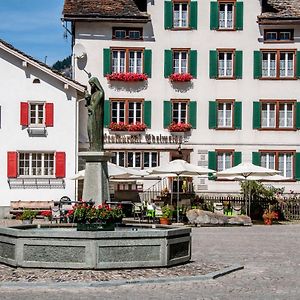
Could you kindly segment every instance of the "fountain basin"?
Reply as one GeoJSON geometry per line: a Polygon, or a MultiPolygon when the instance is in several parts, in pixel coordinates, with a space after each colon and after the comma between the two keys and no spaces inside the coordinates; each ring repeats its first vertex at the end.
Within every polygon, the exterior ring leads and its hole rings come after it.
{"type": "Polygon", "coordinates": [[[16,267],[43,268],[80,269],[104,269],[161,267],[170,266],[183,263],[189,261],[191,257],[191,228],[185,228],[163,227],[155,224],[156,228],[142,226],[131,226],[117,227],[115,231],[82,232],[78,231],[69,224],[53,224],[49,225],[27,225],[4,228],[0,228],[0,262],[16,267]]]}

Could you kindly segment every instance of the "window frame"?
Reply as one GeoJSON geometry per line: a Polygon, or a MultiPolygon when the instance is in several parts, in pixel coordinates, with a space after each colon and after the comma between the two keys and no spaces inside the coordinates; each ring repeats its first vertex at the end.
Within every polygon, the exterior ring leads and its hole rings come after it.
{"type": "Polygon", "coordinates": [[[264,29],[263,40],[264,38],[264,43],[293,43],[294,41],[294,29],[264,29]],[[288,40],[280,39],[280,33],[284,33],[282,32],[289,32],[291,38],[288,40]],[[266,37],[269,32],[273,32],[276,33],[277,36],[275,40],[270,40],[266,38],[266,37]]]}
{"type": "Polygon", "coordinates": [[[123,72],[113,72],[113,51],[125,51],[125,71],[124,73],[129,73],[129,69],[130,63],[129,64],[130,54],[128,54],[132,51],[138,51],[142,52],[141,63],[142,61],[142,72],[139,74],[144,74],[145,70],[144,60],[144,56],[145,48],[143,47],[112,47],[110,48],[111,56],[111,74],[117,73],[121,73],[123,72]]]}
{"type": "Polygon", "coordinates": [[[171,123],[175,121],[174,120],[173,111],[174,111],[173,106],[174,103],[186,103],[186,122],[184,123],[188,123],[190,122],[189,118],[190,114],[190,99],[172,99],[170,100],[171,104],[171,123]]]}
{"type": "Polygon", "coordinates": [[[187,69],[187,73],[178,73],[181,74],[190,74],[190,53],[191,49],[189,48],[171,48],[172,54],[172,74],[175,74],[174,60],[175,62],[174,56],[175,52],[185,52],[187,55],[186,60],[187,64],[186,69],[187,69]]]}
{"type": "MultiPolygon", "coordinates": [[[[28,104],[28,127],[36,128],[41,127],[46,127],[46,102],[44,101],[29,101],[28,104]],[[31,106],[33,105],[37,106],[42,104],[43,106],[43,121],[41,124],[37,123],[32,123],[31,120],[31,106]]],[[[38,118],[38,111],[36,107],[35,112],[35,117],[34,117],[37,122],[38,118]]]]}
{"type": "Polygon", "coordinates": [[[234,130],[236,129],[234,125],[235,120],[234,115],[235,103],[235,99],[216,99],[216,111],[217,109],[216,116],[217,116],[216,127],[215,129],[218,130],[234,130]],[[227,126],[229,127],[223,126],[219,126],[218,121],[218,113],[219,109],[218,108],[219,104],[226,104],[229,103],[231,104],[231,127],[227,126]]]}
{"type": "Polygon", "coordinates": [[[296,123],[296,106],[297,100],[284,100],[266,99],[260,99],[260,111],[261,125],[259,129],[259,130],[264,131],[295,131],[297,130],[296,123]],[[279,118],[279,114],[280,104],[292,104],[293,106],[293,127],[280,127],[279,125],[280,121],[279,118]],[[262,127],[262,104],[275,104],[275,127],[262,127]]]}
{"type": "Polygon", "coordinates": [[[172,0],[172,26],[171,30],[177,31],[184,30],[191,30],[190,24],[191,12],[191,6],[190,4],[191,0],[172,0]],[[174,27],[174,5],[176,4],[187,4],[187,26],[183,27],[174,27]]]}
{"type": "MultiPolygon", "coordinates": [[[[216,171],[219,172],[227,169],[219,170],[218,167],[218,156],[221,154],[230,154],[231,156],[231,166],[229,168],[233,167],[234,165],[234,154],[235,150],[233,149],[215,149],[216,157],[216,171]]],[[[223,164],[224,166],[224,162],[223,160],[223,164]]]]}
{"type": "Polygon", "coordinates": [[[285,182],[288,181],[296,181],[295,177],[296,175],[295,171],[296,155],[296,151],[294,150],[274,150],[270,149],[270,150],[261,149],[260,151],[259,149],[260,157],[260,167],[261,165],[261,154],[274,154],[275,156],[275,170],[279,170],[279,155],[282,154],[291,154],[292,156],[292,177],[288,177],[287,176],[288,180],[284,180],[285,182]]]}
{"type": "MultiPolygon", "coordinates": [[[[124,109],[125,113],[124,118],[124,123],[127,124],[131,124],[133,123],[128,123],[129,117],[129,103],[132,102],[136,102],[141,103],[141,123],[144,123],[145,115],[144,110],[145,100],[142,98],[111,98],[109,99],[110,103],[110,122],[114,122],[112,121],[113,117],[112,106],[112,102],[124,102],[125,104],[124,109]]],[[[119,122],[116,123],[120,123],[120,120],[119,122]]]]}
{"type": "Polygon", "coordinates": [[[55,151],[18,151],[17,154],[17,178],[56,178],[56,158],[55,151]],[[41,169],[43,174],[39,175],[32,175],[32,169],[33,171],[32,162],[32,154],[40,154],[42,155],[41,164],[41,169]],[[29,167],[28,165],[29,171],[29,175],[20,175],[20,168],[21,168],[20,164],[21,160],[20,158],[20,154],[29,154],[29,167]],[[53,170],[52,175],[44,175],[45,171],[45,157],[44,159],[45,154],[52,154],[53,156],[53,170]]]}
{"type": "Polygon", "coordinates": [[[296,57],[297,49],[260,49],[261,55],[261,75],[260,79],[263,80],[295,80],[297,79],[296,74],[296,57]],[[280,74],[280,54],[282,54],[283,53],[292,53],[293,55],[293,76],[287,77],[281,77],[280,74]],[[263,71],[262,73],[263,67],[263,54],[265,53],[275,53],[275,54],[276,76],[272,77],[268,76],[263,76],[263,71]]]}
{"type": "Polygon", "coordinates": [[[217,78],[215,79],[222,80],[229,80],[236,79],[235,69],[236,61],[236,54],[235,56],[236,49],[229,48],[227,49],[223,49],[219,48],[221,49],[216,49],[217,53],[217,78]],[[232,55],[232,76],[220,76],[219,71],[219,57],[220,53],[227,53],[225,54],[231,53],[232,55]]]}
{"type": "Polygon", "coordinates": [[[237,31],[236,26],[236,0],[218,0],[218,26],[217,31],[237,31]],[[220,5],[223,4],[232,4],[233,6],[233,27],[231,28],[220,28],[220,5]]]}
{"type": "Polygon", "coordinates": [[[135,27],[113,27],[112,30],[112,39],[115,40],[126,40],[135,41],[139,41],[143,40],[143,28],[135,27]],[[134,39],[130,38],[130,31],[139,31],[140,33],[140,38],[138,39],[134,39]],[[116,31],[119,31],[117,30],[121,30],[125,31],[125,38],[120,38],[116,37],[116,31]]]}

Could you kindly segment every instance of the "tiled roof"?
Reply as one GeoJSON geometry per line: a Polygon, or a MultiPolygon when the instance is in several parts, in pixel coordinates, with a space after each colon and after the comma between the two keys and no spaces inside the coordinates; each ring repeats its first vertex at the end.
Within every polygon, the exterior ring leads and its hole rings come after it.
{"type": "Polygon", "coordinates": [[[263,13],[257,17],[262,20],[267,19],[300,19],[300,0],[265,0],[266,1],[263,1],[262,9],[263,13]]]}
{"type": "Polygon", "coordinates": [[[75,19],[77,18],[82,19],[86,18],[103,19],[115,19],[113,18],[122,19],[135,19],[146,20],[150,19],[148,14],[139,10],[135,2],[137,0],[65,0],[64,5],[63,11],[63,15],[64,19],[75,19]]]}
{"type": "Polygon", "coordinates": [[[29,59],[28,60],[38,64],[41,68],[41,69],[44,68],[48,71],[52,72],[57,75],[60,76],[63,81],[70,82],[74,83],[76,87],[81,89],[87,87],[80,83],[72,79],[71,79],[63,74],[52,68],[46,64],[42,62],[19,50],[14,47],[10,44],[1,39],[0,40],[0,48],[2,43],[5,49],[5,47],[9,48],[9,49],[18,54],[19,54],[25,58],[29,59]]]}

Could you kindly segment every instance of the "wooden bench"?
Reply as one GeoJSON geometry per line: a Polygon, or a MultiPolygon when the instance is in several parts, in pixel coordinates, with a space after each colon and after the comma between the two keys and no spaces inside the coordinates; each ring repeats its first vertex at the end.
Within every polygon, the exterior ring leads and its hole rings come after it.
{"type": "Polygon", "coordinates": [[[20,201],[11,201],[10,205],[11,209],[10,210],[10,214],[12,214],[14,218],[15,217],[18,215],[22,214],[24,210],[33,210],[37,212],[39,214],[43,211],[48,210],[52,210],[52,209],[54,206],[54,201],[24,201],[18,200],[20,201]]]}

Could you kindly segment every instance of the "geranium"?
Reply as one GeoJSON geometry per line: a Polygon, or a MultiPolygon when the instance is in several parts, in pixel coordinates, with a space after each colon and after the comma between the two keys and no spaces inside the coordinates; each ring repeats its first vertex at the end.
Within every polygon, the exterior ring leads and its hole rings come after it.
{"type": "Polygon", "coordinates": [[[147,125],[143,123],[138,122],[134,124],[133,123],[128,125],[128,131],[145,131],[145,130],[147,127],[147,125]]]}
{"type": "Polygon", "coordinates": [[[193,78],[193,76],[191,74],[187,73],[181,73],[183,74],[178,73],[174,73],[169,76],[169,79],[174,82],[188,82],[192,80],[193,78]]]}
{"type": "Polygon", "coordinates": [[[129,73],[117,73],[107,74],[106,76],[108,80],[113,81],[146,81],[148,78],[149,77],[145,74],[133,73],[127,72],[129,73]]]}
{"type": "Polygon", "coordinates": [[[191,124],[187,123],[183,123],[179,122],[179,123],[172,122],[168,127],[168,130],[171,132],[186,132],[191,130],[192,126],[191,124]]]}
{"type": "Polygon", "coordinates": [[[277,220],[279,217],[278,212],[271,210],[271,208],[269,208],[265,210],[263,215],[264,223],[267,225],[271,225],[274,219],[277,220]]]}
{"type": "Polygon", "coordinates": [[[52,211],[50,210],[47,210],[43,211],[39,214],[42,216],[50,218],[52,217],[52,211]]]}
{"type": "Polygon", "coordinates": [[[120,123],[115,122],[111,122],[109,126],[109,130],[110,129],[113,131],[127,131],[128,129],[128,125],[123,122],[118,122],[120,123]]]}

